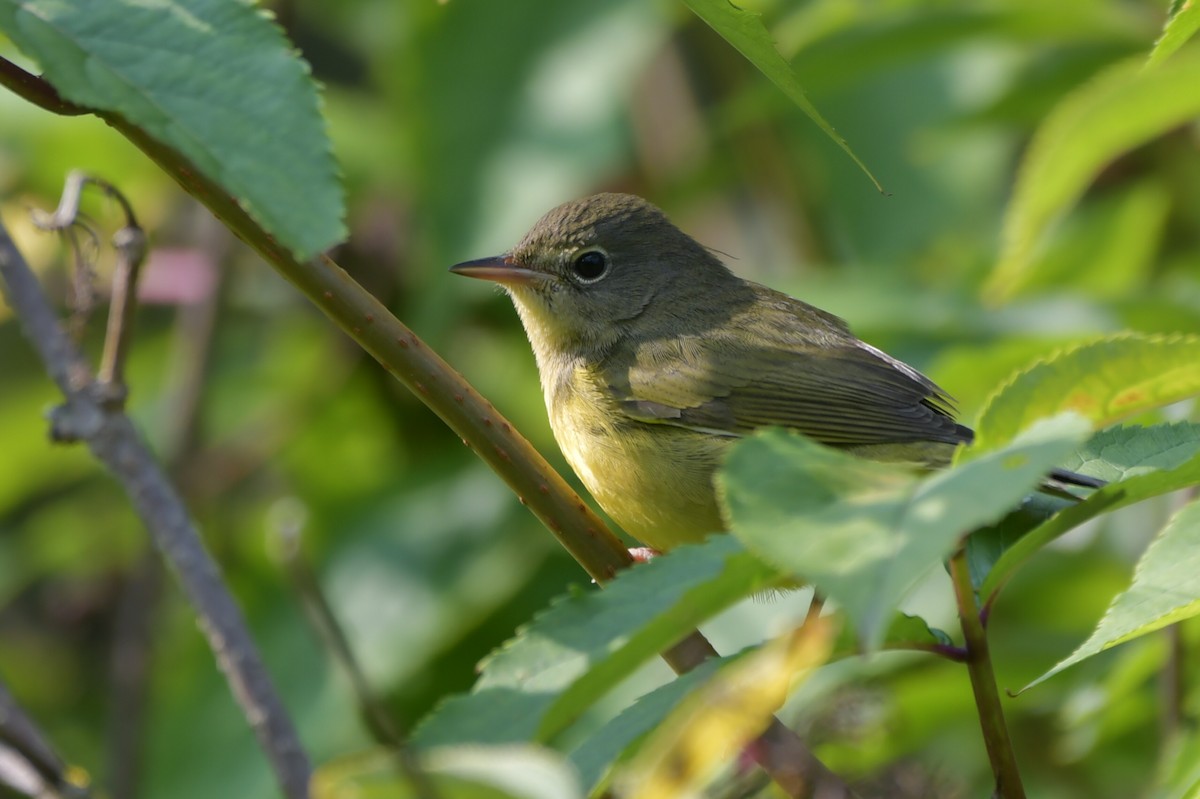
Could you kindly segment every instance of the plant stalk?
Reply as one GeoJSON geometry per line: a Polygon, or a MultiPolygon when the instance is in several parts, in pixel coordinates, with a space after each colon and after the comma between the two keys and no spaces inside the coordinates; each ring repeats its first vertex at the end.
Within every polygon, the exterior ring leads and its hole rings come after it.
{"type": "Polygon", "coordinates": [[[971,578],[964,545],[950,559],[950,571],[955,592],[961,625],[964,635],[967,665],[977,708],[986,749],[996,782],[995,796],[1001,799],[1025,799],[1025,793],[1003,713],[986,635],[971,578]]]}

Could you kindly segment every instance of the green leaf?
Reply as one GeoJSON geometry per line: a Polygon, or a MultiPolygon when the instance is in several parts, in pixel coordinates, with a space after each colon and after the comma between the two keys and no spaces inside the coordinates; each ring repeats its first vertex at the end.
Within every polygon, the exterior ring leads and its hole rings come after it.
{"type": "Polygon", "coordinates": [[[1011,297],[1025,282],[1037,247],[1055,221],[1075,203],[1098,173],[1117,156],[1190,120],[1200,111],[1200,53],[1182,53],[1153,70],[1143,70],[1140,59],[1117,64],[1077,90],[1060,103],[1040,127],[1023,162],[1006,216],[1001,256],[983,291],[995,302],[1011,297]]]}
{"type": "Polygon", "coordinates": [[[1137,565],[1131,586],[1115,598],[1094,632],[1075,652],[1021,690],[1026,690],[1071,666],[1112,647],[1196,615],[1200,613],[1200,503],[1193,502],[1178,512],[1151,543],[1137,565]]]}
{"type": "Polygon", "coordinates": [[[610,766],[621,759],[645,735],[655,728],[694,690],[708,681],[717,670],[741,657],[742,653],[728,657],[710,659],[700,666],[641,697],[615,717],[590,734],[570,752],[569,758],[581,775],[582,784],[588,793],[594,791],[610,766]]]}
{"type": "MultiPolygon", "coordinates": [[[[421,753],[418,765],[440,799],[582,799],[578,778],[571,767],[554,753],[537,747],[512,745],[495,747],[445,747],[421,753]]],[[[375,751],[340,759],[317,770],[313,782],[314,799],[422,799],[429,794],[418,790],[400,768],[397,756],[393,751],[375,751]]]]}
{"type": "Polygon", "coordinates": [[[1157,790],[1148,795],[1155,799],[1197,799],[1200,795],[1200,732],[1193,727],[1166,743],[1167,755],[1165,759],[1165,767],[1160,777],[1156,780],[1157,790]]]}
{"type": "Polygon", "coordinates": [[[894,608],[932,565],[943,559],[967,532],[996,520],[1034,489],[1049,468],[1067,455],[1088,429],[1085,420],[1066,417],[1039,423],[1005,450],[989,454],[956,468],[920,478],[899,465],[872,462],[825,447],[788,432],[773,430],[749,438],[735,446],[718,476],[718,486],[733,532],[763,558],[808,581],[837,602],[853,620],[867,650],[879,645],[894,608]]]}
{"type": "Polygon", "coordinates": [[[1200,29],[1200,4],[1193,2],[1185,2],[1172,10],[1162,35],[1156,43],[1145,65],[1151,68],[1159,66],[1173,54],[1200,29]]]}
{"type": "Polygon", "coordinates": [[[1068,411],[1082,415],[1099,428],[1139,413],[1200,394],[1200,338],[1193,336],[1164,337],[1120,334],[1068,349],[1040,361],[1018,375],[994,394],[982,411],[976,425],[975,445],[961,453],[963,458],[973,457],[1003,445],[1034,420],[1068,411]]]}
{"type": "Polygon", "coordinates": [[[1015,571],[1038,550],[1075,527],[1099,515],[1157,496],[1200,483],[1200,425],[1180,423],[1147,427],[1125,427],[1102,431],[1072,456],[1063,461],[1064,467],[1108,480],[1109,484],[1052,517],[1012,544],[996,559],[980,589],[981,594],[989,603],[1015,571]]]}
{"type": "Polygon", "coordinates": [[[728,0],[683,0],[688,7],[765,75],[852,159],[874,184],[880,192],[884,192],[883,186],[853,151],[845,140],[820,113],[807,97],[791,66],[778,51],[759,14],[739,8],[728,0]]]}
{"type": "Polygon", "coordinates": [[[746,596],[778,584],[780,575],[744,550],[733,537],[718,535],[702,544],[681,547],[623,573],[602,591],[577,592],[551,607],[484,663],[482,676],[470,694],[449,699],[421,723],[414,739],[421,746],[471,742],[492,743],[551,740],[601,697],[644,662],[674,644],[697,625],[746,596]]]}
{"type": "Polygon", "coordinates": [[[201,172],[221,185],[267,230],[301,258],[306,258],[344,238],[344,203],[316,91],[307,66],[291,48],[279,28],[252,4],[235,0],[200,0],[148,3],[135,0],[0,0],[0,28],[27,54],[38,61],[46,77],[69,101],[120,116],[186,157],[201,172]]]}

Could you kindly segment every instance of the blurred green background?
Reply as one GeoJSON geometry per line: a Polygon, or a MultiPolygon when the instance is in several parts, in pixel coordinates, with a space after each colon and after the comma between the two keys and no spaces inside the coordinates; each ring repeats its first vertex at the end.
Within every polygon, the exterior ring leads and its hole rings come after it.
{"type": "MultiPolygon", "coordinates": [[[[325,109],[350,198],[350,238],[334,257],[492,400],[566,474],[545,418],[532,357],[508,300],[486,286],[447,275],[449,264],[506,250],[550,206],[600,190],[632,191],[653,200],[739,272],[845,316],[860,336],[923,369],[958,399],[966,422],[1012,370],[1069,342],[1116,330],[1200,332],[1200,130],[1186,126],[1113,162],[1040,254],[1036,281],[1006,307],[983,307],[978,289],[995,262],[1003,214],[1023,150],[1040,120],[1062,97],[1110,64],[1146,53],[1163,27],[1167,0],[1091,0],[983,2],[813,0],[754,3],[815,103],[886,186],[885,197],[801,112],[681,4],[671,2],[298,0],[268,4],[325,87],[325,109]]],[[[411,725],[441,698],[471,686],[477,661],[583,574],[498,480],[431,414],[117,134],[93,118],[57,118],[0,92],[0,215],[58,300],[70,293],[70,253],[57,238],[32,230],[27,209],[54,207],[65,172],[79,167],[114,182],[130,197],[153,244],[131,368],[132,414],[176,476],[237,594],[314,757],[322,762],[369,746],[347,685],[306,625],[271,540],[295,525],[370,678],[399,718],[411,725]]],[[[43,416],[57,397],[8,312],[0,305],[0,674],[73,762],[122,796],[273,796],[272,780],[178,591],[146,563],[146,538],[120,490],[81,449],[51,446],[43,416]],[[115,753],[122,741],[142,741],[141,759],[115,753]]],[[[795,718],[833,767],[897,796],[982,796],[990,779],[964,668],[926,657],[888,655],[828,668],[793,701],[795,718]]],[[[1164,757],[1159,681],[1169,640],[1157,635],[1088,662],[1006,705],[1031,795],[1042,797],[1136,797],[1164,757]]],[[[1021,573],[993,613],[992,642],[1000,686],[1017,688],[1064,656],[1089,633],[1151,532],[1168,510],[1166,504],[1134,508],[1117,524],[1070,537],[1021,573]]],[[[747,643],[804,603],[788,598],[744,604],[705,629],[725,652],[747,643]]],[[[935,623],[953,626],[952,601],[940,574],[912,602],[935,623]]],[[[668,674],[656,663],[610,704],[614,709],[668,674]]],[[[102,240],[118,220],[112,206],[89,206],[102,240]]],[[[96,266],[102,287],[112,254],[103,248],[96,266]]],[[[86,340],[99,340],[99,313],[86,340]]]]}

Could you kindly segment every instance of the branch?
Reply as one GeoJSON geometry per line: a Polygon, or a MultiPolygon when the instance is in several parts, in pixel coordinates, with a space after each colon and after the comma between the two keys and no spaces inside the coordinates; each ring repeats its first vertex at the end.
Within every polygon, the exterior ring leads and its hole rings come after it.
{"type": "Polygon", "coordinates": [[[172,566],[199,619],[219,665],[289,799],[307,799],[311,767],[294,728],[272,684],[240,612],[176,492],[122,411],[102,404],[103,389],[93,381],[81,355],[63,331],[34,276],[4,228],[0,224],[0,274],[11,307],[67,401],[52,417],[56,432],[64,438],[85,440],[93,453],[120,480],[161,554],[172,566]]]}
{"type": "Polygon", "coordinates": [[[996,798],[1001,799],[1025,799],[1025,793],[1005,721],[990,656],[986,634],[971,579],[965,546],[957,551],[950,560],[950,570],[965,639],[966,661],[980,720],[985,745],[996,781],[996,798]]]}
{"type": "Polygon", "coordinates": [[[70,768],[54,749],[36,724],[28,717],[4,684],[0,681],[0,750],[6,749],[20,756],[18,761],[0,757],[0,784],[29,787],[28,794],[41,796],[47,787],[53,789],[56,795],[69,798],[89,796],[88,790],[73,780],[70,768]],[[24,785],[38,780],[42,785],[24,785]]]}
{"type": "Polygon", "coordinates": [[[73,116],[94,113],[94,110],[65,100],[49,82],[39,76],[32,75],[6,59],[0,56],[0,84],[12,90],[15,94],[44,109],[60,115],[73,116]]]}
{"type": "MultiPolygon", "coordinates": [[[[327,256],[301,262],[269,234],[219,185],[196,169],[186,158],[115,113],[99,110],[95,113],[123,134],[306,296],[336,324],[429,407],[503,479],[593,579],[602,585],[633,561],[620,540],[516,429],[450,366],[327,256]]],[[[715,652],[698,631],[663,656],[679,674],[697,666],[715,652]]],[[[795,734],[777,721],[765,735],[788,739],[787,749],[804,755],[789,762],[761,764],[775,779],[778,772],[787,781],[796,764],[816,760],[795,734]]],[[[821,799],[851,796],[849,788],[821,766],[822,772],[813,774],[807,783],[837,785],[821,799]]],[[[768,740],[764,750],[771,754],[781,749],[768,740]]]]}

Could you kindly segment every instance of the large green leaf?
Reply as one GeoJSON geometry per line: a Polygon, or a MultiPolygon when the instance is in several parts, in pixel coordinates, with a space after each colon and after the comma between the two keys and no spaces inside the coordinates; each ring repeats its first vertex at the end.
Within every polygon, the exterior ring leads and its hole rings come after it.
{"type": "Polygon", "coordinates": [[[1026,689],[1040,683],[1067,668],[1105,650],[1200,613],[1200,503],[1194,502],[1178,512],[1152,542],[1137,565],[1131,586],[1115,598],[1094,632],[1075,652],[1029,684],[1026,689]]]}
{"type": "Polygon", "coordinates": [[[1185,2],[1173,10],[1160,38],[1156,43],[1147,61],[1147,66],[1152,67],[1159,65],[1172,55],[1200,29],[1200,5],[1195,2],[1185,2]]]}
{"type": "Polygon", "coordinates": [[[683,0],[686,5],[761,71],[856,163],[882,193],[883,187],[845,140],[821,114],[808,98],[791,66],[778,51],[759,14],[738,7],[728,0],[683,0]]]}
{"type": "Polygon", "coordinates": [[[1009,298],[1024,284],[1038,246],[1051,227],[1078,199],[1103,167],[1117,156],[1184,123],[1200,113],[1200,53],[1180,53],[1155,69],[1144,70],[1141,59],[1131,60],[1112,67],[1067,97],[1048,117],[1037,132],[1022,165],[1006,216],[1001,256],[986,285],[985,294],[997,301],[1009,298]]]}
{"type": "Polygon", "coordinates": [[[1200,425],[1181,423],[1143,428],[1125,427],[1102,431],[1074,454],[1063,461],[1063,465],[1109,481],[1108,485],[1096,491],[1079,503],[1069,506],[1005,548],[988,571],[980,589],[981,596],[991,601],[1004,584],[1025,561],[1046,544],[1094,517],[1157,496],[1200,483],[1200,425]]]}
{"type": "Polygon", "coordinates": [[[981,413],[976,426],[976,444],[961,453],[964,458],[973,457],[1003,445],[1034,420],[1067,411],[1079,413],[1099,428],[1141,412],[1194,396],[1200,391],[1200,338],[1193,336],[1160,337],[1122,334],[1068,349],[1037,363],[1014,378],[993,395],[981,413]]]}
{"type": "Polygon", "coordinates": [[[313,82],[307,66],[293,50],[277,26],[250,3],[233,0],[168,0],[152,3],[127,0],[0,0],[0,28],[27,54],[37,60],[45,74],[63,96],[75,103],[119,115],[186,157],[201,172],[224,187],[265,229],[301,257],[308,257],[344,238],[342,193],[313,82]]]}
{"type": "Polygon", "coordinates": [[[878,646],[895,606],[932,566],[946,556],[965,534],[1002,516],[1037,486],[1043,475],[1070,452],[1086,433],[1087,425],[1083,419],[1067,416],[1037,424],[1007,448],[946,471],[921,477],[897,465],[871,462],[821,445],[794,434],[775,429],[749,438],[733,449],[717,481],[733,532],[763,558],[812,583],[846,610],[868,650],[878,646]]]}
{"type": "Polygon", "coordinates": [[[550,741],[638,666],[675,643],[698,624],[746,596],[777,584],[779,575],[745,550],[730,536],[716,536],[703,544],[681,547],[622,574],[602,591],[577,592],[554,605],[484,663],[482,676],[470,694],[452,698],[439,707],[416,729],[415,740],[421,746],[471,742],[484,743],[550,741]]]}

